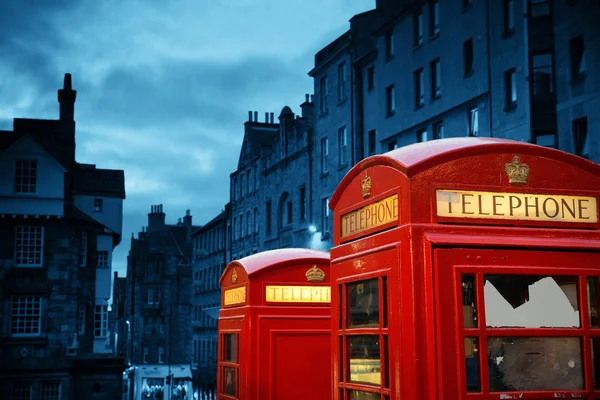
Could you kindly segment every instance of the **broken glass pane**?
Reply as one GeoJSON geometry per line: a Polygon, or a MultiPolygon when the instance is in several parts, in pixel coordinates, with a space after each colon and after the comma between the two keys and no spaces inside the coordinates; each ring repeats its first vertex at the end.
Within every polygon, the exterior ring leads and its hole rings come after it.
{"type": "Polygon", "coordinates": [[[580,326],[578,298],[578,278],[557,276],[551,277],[519,275],[487,275],[485,279],[484,294],[486,323],[486,327],[520,327],[527,328],[560,327],[567,328],[580,326]]]}
{"type": "Polygon", "coordinates": [[[565,337],[491,337],[488,340],[488,368],[490,391],[497,391],[563,390],[584,390],[584,385],[580,338],[565,337]]]}

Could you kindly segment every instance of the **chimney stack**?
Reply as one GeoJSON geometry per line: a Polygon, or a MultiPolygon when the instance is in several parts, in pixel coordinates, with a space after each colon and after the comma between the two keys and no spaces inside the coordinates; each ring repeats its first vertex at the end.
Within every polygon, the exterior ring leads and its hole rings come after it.
{"type": "Polygon", "coordinates": [[[252,111],[248,111],[248,122],[252,122],[252,111]]]}
{"type": "Polygon", "coordinates": [[[191,243],[192,223],[192,218],[190,210],[188,209],[184,218],[183,219],[184,224],[186,228],[187,241],[191,243]]]}
{"type": "Polygon", "coordinates": [[[147,231],[150,232],[164,229],[165,225],[165,213],[163,212],[163,208],[162,204],[158,205],[151,206],[151,213],[148,214],[148,227],[147,231]]]}
{"type": "Polygon", "coordinates": [[[273,124],[274,122],[274,114],[272,111],[270,114],[270,123],[273,124]]]}
{"type": "Polygon", "coordinates": [[[267,112],[265,112],[265,123],[269,123],[269,113],[267,112]]]}
{"type": "Polygon", "coordinates": [[[256,111],[254,111],[254,122],[258,122],[258,112],[256,111]]]}

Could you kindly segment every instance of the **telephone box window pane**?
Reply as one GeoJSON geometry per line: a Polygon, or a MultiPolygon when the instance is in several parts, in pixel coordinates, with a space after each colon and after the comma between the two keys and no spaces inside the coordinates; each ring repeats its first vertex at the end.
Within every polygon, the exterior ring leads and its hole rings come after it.
{"type": "Polygon", "coordinates": [[[339,329],[341,330],[343,327],[343,300],[342,302],[343,296],[343,290],[342,285],[338,285],[338,289],[339,309],[339,329]]]}
{"type": "Polygon", "coordinates": [[[349,390],[348,393],[348,400],[381,400],[381,396],[379,394],[373,393],[365,392],[354,390],[349,390]]]}
{"type": "Polygon", "coordinates": [[[346,295],[348,299],[347,306],[347,328],[368,327],[379,327],[378,278],[349,284],[348,283],[346,295]]]}
{"type": "Polygon", "coordinates": [[[478,328],[477,320],[477,316],[475,290],[475,280],[473,275],[462,275],[462,297],[464,328],[478,328]]]}
{"type": "Polygon", "coordinates": [[[388,327],[387,316],[388,311],[387,304],[388,293],[387,292],[387,277],[382,277],[382,295],[383,317],[383,327],[386,328],[388,327]]]}
{"type": "Polygon", "coordinates": [[[348,382],[371,384],[381,386],[380,350],[379,335],[362,335],[360,336],[347,336],[349,367],[348,376],[349,374],[348,382]]]}
{"type": "Polygon", "coordinates": [[[223,341],[224,347],[224,361],[229,362],[237,362],[237,334],[227,334],[223,335],[224,339],[223,341]]]}
{"type": "Polygon", "coordinates": [[[490,337],[487,342],[488,348],[488,370],[490,390],[495,392],[514,391],[566,390],[581,390],[585,388],[584,381],[580,338],[572,337],[490,337]]]}
{"type": "Polygon", "coordinates": [[[479,346],[478,342],[478,338],[472,337],[467,337],[464,339],[465,343],[465,353],[466,375],[466,382],[467,392],[481,392],[480,375],[480,370],[478,350],[479,346]]]}
{"type": "Polygon", "coordinates": [[[580,327],[578,296],[578,277],[513,275],[486,275],[485,280],[484,292],[486,325],[490,327],[520,327],[525,328],[560,327],[565,328],[580,327]]]}
{"type": "Polygon", "coordinates": [[[341,336],[339,342],[339,356],[340,376],[340,381],[344,381],[345,373],[344,368],[345,370],[344,365],[345,363],[343,362],[344,358],[343,352],[344,348],[344,338],[345,337],[341,336]]]}
{"type": "Polygon", "coordinates": [[[593,381],[594,385],[594,389],[600,389],[600,338],[591,338],[592,361],[593,381]]]}
{"type": "Polygon", "coordinates": [[[235,368],[231,367],[224,367],[224,394],[228,396],[237,397],[237,372],[235,368]]]}
{"type": "Polygon", "coordinates": [[[389,372],[390,368],[389,356],[388,343],[388,338],[387,336],[383,336],[383,353],[385,365],[384,376],[384,387],[389,388],[390,386],[389,372]]]}
{"type": "Polygon", "coordinates": [[[600,327],[600,320],[598,315],[598,311],[600,303],[599,293],[598,289],[599,281],[598,277],[587,277],[588,301],[588,308],[590,320],[590,327],[595,328],[600,327]]]}

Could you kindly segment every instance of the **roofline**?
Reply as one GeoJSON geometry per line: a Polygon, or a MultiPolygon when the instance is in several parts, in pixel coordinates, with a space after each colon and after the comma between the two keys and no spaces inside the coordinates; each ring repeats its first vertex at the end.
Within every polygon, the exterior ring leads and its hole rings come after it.
{"type": "Polygon", "coordinates": [[[329,207],[333,210],[337,204],[342,194],[355,177],[361,174],[365,169],[375,166],[390,166],[410,178],[439,165],[459,159],[466,156],[487,155],[497,153],[515,153],[544,157],[563,162],[591,173],[600,176],[600,165],[578,156],[560,150],[548,148],[543,146],[506,139],[492,138],[455,138],[451,139],[441,139],[413,144],[399,148],[383,154],[371,156],[361,161],[351,168],[341,181],[330,198],[329,207]],[[436,143],[448,143],[448,141],[472,143],[449,149],[447,148],[439,152],[433,152],[411,165],[404,164],[399,157],[418,146],[425,149],[436,143]],[[479,150],[476,154],[472,151],[475,147],[479,150]]]}
{"type": "Polygon", "coordinates": [[[389,27],[397,22],[407,15],[413,13],[416,8],[425,4],[428,3],[428,0],[419,0],[412,4],[402,8],[394,15],[388,19],[372,32],[372,36],[379,36],[385,31],[389,30],[389,27]]]}
{"type": "Polygon", "coordinates": [[[67,169],[51,154],[47,150],[40,142],[38,142],[34,136],[28,133],[12,132],[17,135],[17,139],[13,141],[10,145],[3,149],[0,149],[0,153],[5,152],[14,146],[18,143],[24,140],[28,137],[32,139],[52,160],[56,164],[58,165],[63,172],[67,172],[67,169]]]}
{"type": "Polygon", "coordinates": [[[341,53],[347,48],[351,46],[351,32],[349,28],[345,33],[341,35],[337,38],[324,47],[315,54],[315,61],[318,54],[325,50],[328,47],[332,45],[337,41],[341,41],[342,38],[347,35],[349,40],[343,45],[335,52],[328,57],[322,62],[317,65],[312,69],[308,73],[309,76],[314,78],[315,73],[331,63],[341,53]]]}

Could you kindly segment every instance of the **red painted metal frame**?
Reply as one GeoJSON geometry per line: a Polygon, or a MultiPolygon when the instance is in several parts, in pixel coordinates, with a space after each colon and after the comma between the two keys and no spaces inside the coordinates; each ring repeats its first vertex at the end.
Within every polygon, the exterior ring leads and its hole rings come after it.
{"type": "Polygon", "coordinates": [[[267,303],[265,299],[265,285],[330,286],[330,253],[307,249],[281,249],[259,253],[231,262],[225,269],[220,280],[222,291],[222,305],[225,291],[233,288],[246,287],[246,303],[222,307],[219,314],[218,329],[219,336],[218,347],[219,358],[217,375],[218,399],[234,399],[223,395],[223,381],[222,370],[223,348],[222,335],[228,333],[239,333],[239,360],[238,394],[235,399],[248,400],[254,399],[275,400],[276,391],[289,393],[290,400],[299,393],[311,398],[328,399],[331,393],[330,378],[330,304],[286,303],[267,303]],[[303,385],[302,380],[279,379],[275,364],[282,361],[292,363],[314,362],[313,369],[297,371],[300,378],[308,373],[318,374],[311,385],[303,385]],[[325,280],[319,283],[308,282],[305,273],[315,265],[325,272],[325,280]],[[276,339],[291,334],[299,336],[296,341],[283,352],[276,348],[276,339]],[[317,393],[305,393],[308,387],[315,389],[317,393]],[[305,342],[313,345],[307,349],[301,345],[305,342]],[[234,270],[236,274],[235,284],[231,281],[234,270]],[[311,356],[316,359],[305,360],[311,356]]]}
{"type": "MultiPolygon", "coordinates": [[[[450,337],[454,343],[462,331],[454,325],[450,332],[442,313],[455,306],[456,286],[451,282],[440,281],[435,249],[467,248],[473,251],[518,250],[530,255],[555,251],[600,252],[600,224],[578,224],[557,222],[441,219],[436,216],[435,189],[454,189],[527,193],[580,195],[600,197],[600,166],[570,154],[534,145],[500,139],[480,138],[458,138],[420,143],[362,160],[346,175],[331,198],[330,206],[333,211],[334,246],[331,250],[332,270],[332,318],[333,400],[340,400],[340,373],[345,354],[339,354],[339,324],[345,317],[340,305],[346,293],[338,293],[338,285],[385,273],[388,285],[388,318],[390,387],[388,399],[451,400],[474,397],[454,390],[462,379],[463,360],[454,356],[454,362],[444,362],[443,354],[462,351],[460,347],[449,349],[442,347],[442,337],[450,337]],[[350,238],[340,239],[340,216],[384,197],[383,193],[399,195],[399,219],[396,223],[372,229],[350,238]],[[530,167],[529,181],[523,185],[510,185],[503,166],[511,162],[516,154],[530,167]],[[361,184],[365,171],[372,178],[371,197],[363,198],[361,184]],[[385,249],[395,249],[396,264],[382,272],[380,262],[389,263],[392,258],[385,249]],[[453,295],[442,297],[449,290],[453,295]]],[[[549,393],[524,393],[522,398],[553,398],[549,393]]],[[[589,344],[583,347],[584,357],[589,360],[589,344]]],[[[532,256],[529,267],[535,267],[536,257],[532,256]]],[[[589,390],[582,398],[593,398],[589,390]]],[[[492,394],[480,398],[501,398],[492,394]]],[[[387,394],[388,390],[376,389],[378,393],[387,394]]],[[[577,270],[586,275],[590,270],[577,270]]]]}

